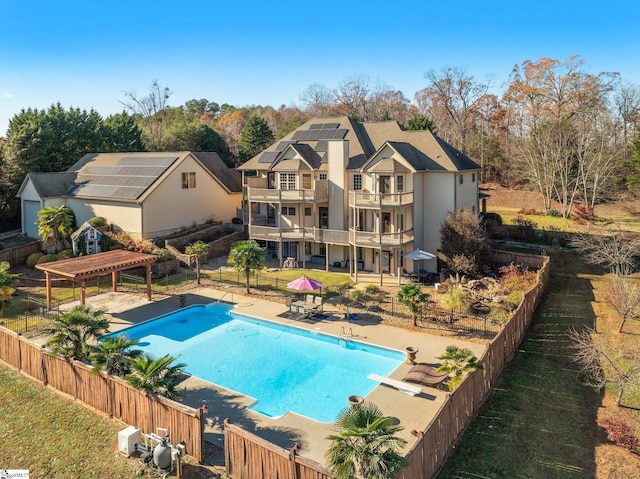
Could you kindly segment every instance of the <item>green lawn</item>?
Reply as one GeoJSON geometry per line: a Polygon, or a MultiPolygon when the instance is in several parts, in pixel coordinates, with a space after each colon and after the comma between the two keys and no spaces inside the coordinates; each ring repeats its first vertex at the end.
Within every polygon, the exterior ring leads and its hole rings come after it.
{"type": "Polygon", "coordinates": [[[591,302],[593,298],[592,279],[599,274],[595,269],[582,263],[577,256],[569,253],[552,253],[551,280],[542,302],[536,313],[534,321],[514,358],[501,375],[487,401],[462,437],[439,477],[444,478],[519,478],[562,479],[595,477],[594,445],[591,440],[595,419],[593,404],[600,401],[596,393],[583,387],[577,379],[576,367],[571,359],[572,353],[566,333],[569,328],[585,325],[594,326],[595,316],[591,302]]]}

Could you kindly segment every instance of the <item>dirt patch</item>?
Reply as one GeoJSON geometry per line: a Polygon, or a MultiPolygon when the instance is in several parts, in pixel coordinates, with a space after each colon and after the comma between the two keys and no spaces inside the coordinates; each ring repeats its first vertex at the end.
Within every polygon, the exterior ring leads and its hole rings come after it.
{"type": "MultiPolygon", "coordinates": [[[[534,208],[540,212],[544,212],[544,203],[542,195],[538,192],[520,188],[505,188],[497,184],[490,183],[481,185],[481,191],[491,196],[487,201],[487,206],[523,209],[529,209],[534,208]]],[[[595,210],[595,214],[602,217],[621,216],[640,217],[640,201],[628,195],[621,195],[613,199],[596,205],[595,210]]],[[[560,204],[554,201],[552,204],[552,209],[560,210],[560,204]]]]}

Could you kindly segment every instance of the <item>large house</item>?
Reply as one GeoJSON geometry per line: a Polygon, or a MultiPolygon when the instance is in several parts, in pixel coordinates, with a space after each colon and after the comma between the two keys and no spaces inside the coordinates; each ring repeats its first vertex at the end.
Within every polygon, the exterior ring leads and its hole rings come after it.
{"type": "Polygon", "coordinates": [[[22,206],[22,232],[31,237],[37,237],[37,212],[43,208],[64,205],[72,209],[78,225],[95,216],[103,217],[118,230],[124,231],[136,238],[153,238],[169,234],[184,228],[214,220],[229,220],[234,217],[241,202],[241,178],[238,172],[226,166],[217,153],[205,152],[147,152],[141,153],[115,153],[87,154],[65,172],[49,173],[29,173],[18,191],[22,206]]]}
{"type": "Polygon", "coordinates": [[[404,258],[403,254],[418,248],[435,254],[440,245],[440,225],[449,212],[466,208],[478,211],[478,175],[480,166],[429,131],[408,131],[396,122],[359,123],[346,117],[311,120],[278,142],[240,166],[243,177],[243,217],[249,225],[249,238],[265,243],[269,255],[280,259],[291,258],[299,264],[308,262],[347,267],[357,275],[357,270],[366,270],[381,274],[399,274],[405,267],[409,272],[421,268],[436,273],[437,263],[435,259],[419,262],[404,258]]]}

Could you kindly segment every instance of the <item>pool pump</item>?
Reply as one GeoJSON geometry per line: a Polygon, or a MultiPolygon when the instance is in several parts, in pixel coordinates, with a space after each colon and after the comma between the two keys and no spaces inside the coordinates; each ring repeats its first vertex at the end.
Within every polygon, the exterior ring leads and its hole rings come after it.
{"type": "Polygon", "coordinates": [[[165,471],[174,471],[174,469],[181,470],[182,463],[181,459],[185,454],[185,449],[183,444],[178,444],[176,448],[170,443],[168,432],[165,428],[157,428],[156,433],[144,434],[144,445],[138,443],[137,447],[141,454],[141,460],[147,465],[165,471]]]}

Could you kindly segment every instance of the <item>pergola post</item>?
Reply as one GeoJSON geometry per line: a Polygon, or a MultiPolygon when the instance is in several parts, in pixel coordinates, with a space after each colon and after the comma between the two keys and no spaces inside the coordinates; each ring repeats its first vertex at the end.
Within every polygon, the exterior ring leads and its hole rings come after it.
{"type": "Polygon", "coordinates": [[[87,280],[83,279],[80,282],[80,305],[85,305],[86,299],[86,290],[85,292],[86,285],[86,281],[87,280]]]}
{"type": "Polygon", "coordinates": [[[52,300],[51,295],[52,297],[51,288],[52,284],[50,272],[46,271],[45,270],[46,291],[46,297],[47,309],[50,309],[51,307],[52,300]]]}
{"type": "Polygon", "coordinates": [[[152,265],[149,264],[145,265],[146,271],[146,278],[147,294],[147,298],[150,302],[152,298],[151,293],[152,295],[151,282],[151,266],[152,265]]]}
{"type": "Polygon", "coordinates": [[[117,292],[117,271],[112,271],[111,275],[112,277],[112,290],[113,292],[117,292]]]}

